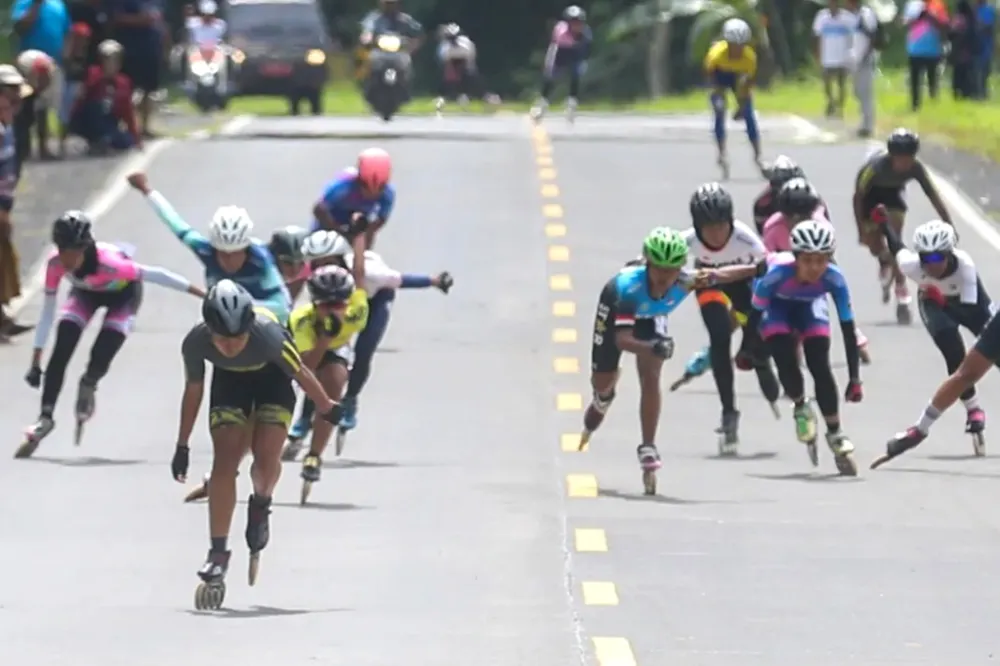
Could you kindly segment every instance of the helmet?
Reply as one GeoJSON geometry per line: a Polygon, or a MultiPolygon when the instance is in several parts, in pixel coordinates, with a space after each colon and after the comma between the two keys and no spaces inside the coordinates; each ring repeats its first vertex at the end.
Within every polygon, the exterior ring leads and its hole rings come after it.
{"type": "Polygon", "coordinates": [[[722,35],[724,40],[730,43],[740,45],[746,45],[752,40],[752,32],[750,27],[744,20],[737,18],[731,18],[724,22],[722,29],[722,35]]]}
{"type": "Polygon", "coordinates": [[[224,252],[235,252],[244,250],[250,246],[252,242],[253,223],[246,209],[231,205],[218,208],[213,217],[210,224],[210,239],[212,247],[216,250],[224,252]]]}
{"type": "Polygon", "coordinates": [[[294,262],[303,260],[303,245],[308,232],[301,227],[291,226],[283,229],[273,232],[269,245],[269,249],[272,255],[277,259],[294,262]]]}
{"type": "Polygon", "coordinates": [[[649,233],[643,243],[643,254],[647,261],[654,266],[665,268],[680,268],[686,264],[688,255],[688,246],[683,236],[678,231],[664,227],[659,227],[649,233]]]}
{"type": "Polygon", "coordinates": [[[92,233],[92,223],[86,214],[78,210],[72,210],[64,213],[53,223],[51,235],[53,244],[60,250],[85,248],[95,242],[92,233]]]}
{"type": "Polygon", "coordinates": [[[360,153],[357,160],[358,179],[366,188],[372,191],[380,191],[390,182],[392,166],[390,156],[385,150],[378,148],[369,148],[360,153]]]}
{"type": "Polygon", "coordinates": [[[98,52],[101,57],[108,57],[121,56],[123,53],[123,47],[118,41],[110,39],[105,39],[100,42],[98,46],[98,52]]]}
{"type": "Polygon", "coordinates": [[[576,5],[572,5],[563,10],[562,18],[567,21],[587,21],[587,14],[582,8],[576,5]]]}
{"type": "Polygon", "coordinates": [[[796,164],[791,158],[781,155],[766,169],[766,174],[770,185],[773,189],[777,189],[794,178],[804,178],[805,174],[801,167],[796,164]]]}
{"type": "Polygon", "coordinates": [[[803,178],[793,178],[784,184],[778,192],[776,203],[778,210],[785,216],[796,215],[806,217],[811,215],[816,209],[820,201],[820,197],[814,186],[803,178]]]}
{"type": "Polygon", "coordinates": [[[902,127],[894,130],[887,139],[887,149],[890,155],[910,156],[914,156],[919,152],[920,143],[918,135],[910,130],[902,127]]]}
{"type": "Polygon", "coordinates": [[[456,23],[452,22],[444,26],[441,32],[442,38],[449,40],[453,40],[461,35],[461,27],[456,23]]]}
{"type": "Polygon", "coordinates": [[[734,220],[733,203],[731,195],[718,183],[713,182],[700,186],[691,197],[689,206],[693,224],[697,233],[704,225],[716,223],[725,223],[732,226],[734,220]]]}
{"type": "Polygon", "coordinates": [[[255,318],[253,298],[244,287],[231,280],[225,279],[217,283],[208,290],[202,305],[202,317],[209,330],[214,334],[224,337],[236,337],[246,333],[250,328],[255,318]]]}
{"type": "Polygon", "coordinates": [[[311,300],[320,303],[342,303],[347,301],[355,290],[355,280],[350,272],[340,266],[325,266],[316,270],[309,278],[307,284],[311,300]]]}
{"type": "Polygon", "coordinates": [[[792,230],[790,236],[792,251],[797,252],[833,254],[836,246],[834,227],[826,222],[814,220],[806,220],[796,225],[792,230]]]}
{"type": "Polygon", "coordinates": [[[213,0],[200,0],[198,3],[198,10],[201,14],[208,15],[215,15],[218,9],[217,3],[213,0]]]}
{"type": "Polygon", "coordinates": [[[931,253],[950,253],[954,251],[958,239],[957,234],[953,226],[940,220],[933,220],[917,226],[913,238],[913,245],[916,252],[920,254],[931,253]]]}
{"type": "Polygon", "coordinates": [[[302,251],[306,259],[310,260],[344,256],[351,253],[351,246],[345,238],[336,232],[325,230],[320,230],[314,232],[307,237],[302,244],[302,251]]]}

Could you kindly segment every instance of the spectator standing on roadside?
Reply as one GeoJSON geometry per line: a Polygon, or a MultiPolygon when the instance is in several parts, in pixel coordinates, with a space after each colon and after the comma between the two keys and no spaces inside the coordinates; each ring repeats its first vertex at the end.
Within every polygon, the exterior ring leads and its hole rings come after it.
{"type": "Polygon", "coordinates": [[[140,133],[132,100],[132,86],[129,78],[122,73],[123,46],[113,40],[105,40],[99,46],[100,64],[91,66],[71,114],[70,128],[71,133],[87,140],[89,152],[96,154],[104,154],[110,151],[123,151],[133,147],[142,148],[142,137],[140,133]]]}
{"type": "Polygon", "coordinates": [[[86,56],[88,65],[98,64],[98,45],[104,40],[110,37],[109,18],[105,5],[105,0],[73,0],[68,6],[71,22],[74,26],[78,24],[84,24],[89,28],[88,45],[86,56]]]}
{"type": "Polygon", "coordinates": [[[10,302],[21,294],[19,257],[13,242],[11,215],[14,203],[14,197],[19,175],[19,161],[16,155],[14,132],[14,117],[23,96],[31,95],[32,91],[14,65],[0,65],[0,342],[7,342],[12,338],[33,328],[18,323],[9,315],[8,308],[10,302]]]}
{"type": "Polygon", "coordinates": [[[69,134],[70,115],[82,85],[85,80],[90,63],[91,41],[92,32],[89,25],[83,21],[73,24],[66,46],[63,61],[63,71],[65,82],[59,110],[60,130],[59,149],[61,157],[66,155],[66,140],[69,134]]]}
{"type": "Polygon", "coordinates": [[[878,50],[883,46],[878,43],[879,26],[878,19],[871,8],[859,0],[847,0],[847,9],[856,15],[857,23],[852,42],[851,60],[854,92],[859,104],[861,115],[861,124],[857,135],[862,138],[871,138],[875,128],[875,107],[876,103],[875,86],[878,50]]]}
{"type": "Polygon", "coordinates": [[[166,29],[162,17],[162,10],[156,0],[111,0],[115,3],[112,13],[113,32],[116,40],[125,49],[122,73],[130,79],[133,88],[141,92],[139,110],[141,133],[145,138],[154,138],[150,123],[153,106],[151,95],[161,88],[163,60],[166,29]]]}
{"type": "Polygon", "coordinates": [[[816,38],[816,56],[822,69],[824,89],[827,102],[826,113],[828,117],[841,116],[844,110],[846,79],[849,72],[852,42],[857,23],[857,19],[855,15],[841,8],[839,0],[829,0],[829,6],[818,11],[813,22],[813,31],[816,38]]]}
{"type": "Polygon", "coordinates": [[[17,68],[33,91],[30,95],[23,99],[15,120],[15,131],[17,154],[22,161],[31,154],[31,132],[34,125],[38,141],[39,158],[44,159],[51,159],[53,155],[50,149],[49,138],[49,110],[59,111],[64,83],[61,69],[54,59],[39,50],[31,49],[20,52],[16,60],[17,68]]]}
{"type": "Polygon", "coordinates": [[[968,0],[959,0],[956,6],[956,12],[950,24],[949,37],[951,47],[949,55],[952,69],[952,91],[954,99],[970,99],[976,96],[977,87],[975,76],[975,60],[978,50],[978,32],[976,14],[968,0]]]}
{"type": "Polygon", "coordinates": [[[904,8],[903,20],[906,28],[906,43],[909,66],[911,105],[914,112],[921,107],[921,91],[923,79],[927,78],[928,94],[932,100],[937,98],[939,85],[940,66],[944,50],[944,36],[947,24],[947,16],[940,5],[931,6],[920,0],[910,0],[904,8]]]}
{"type": "Polygon", "coordinates": [[[978,52],[976,58],[976,69],[977,97],[986,100],[989,96],[989,83],[992,70],[992,64],[995,51],[996,21],[996,8],[993,0],[978,0],[977,13],[977,20],[979,32],[978,52]]]}

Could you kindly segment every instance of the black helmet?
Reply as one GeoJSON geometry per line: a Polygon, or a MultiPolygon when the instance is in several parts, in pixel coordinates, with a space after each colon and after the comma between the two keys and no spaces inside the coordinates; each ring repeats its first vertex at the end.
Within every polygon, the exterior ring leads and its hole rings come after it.
{"type": "Polygon", "coordinates": [[[268,246],[273,257],[277,260],[297,262],[304,260],[303,244],[309,232],[301,227],[291,226],[274,232],[268,246]]]}
{"type": "Polygon", "coordinates": [[[59,250],[72,249],[81,249],[90,245],[95,241],[92,232],[92,224],[89,218],[84,212],[77,210],[66,211],[53,224],[51,237],[53,242],[59,250]]]}
{"type": "Polygon", "coordinates": [[[919,150],[920,142],[918,135],[910,130],[905,128],[896,128],[890,135],[887,140],[887,149],[890,155],[897,156],[916,156],[919,150]]]}
{"type": "Polygon", "coordinates": [[[220,281],[210,288],[207,293],[202,305],[202,316],[205,323],[211,332],[222,337],[237,337],[248,332],[255,318],[253,298],[245,288],[233,281],[227,279],[220,281]]]}
{"type": "Polygon", "coordinates": [[[569,21],[573,20],[580,21],[586,21],[587,17],[585,10],[576,5],[571,5],[565,9],[562,16],[564,20],[569,21]]]}
{"type": "Polygon", "coordinates": [[[355,281],[352,274],[341,266],[328,265],[318,268],[309,278],[307,284],[311,300],[318,303],[342,303],[347,301],[355,290],[355,281]]]}
{"type": "Polygon", "coordinates": [[[809,216],[815,211],[820,202],[820,197],[815,187],[803,178],[794,178],[783,185],[778,193],[776,201],[778,211],[787,216],[795,215],[804,217],[809,216]]]}
{"type": "Polygon", "coordinates": [[[778,189],[789,181],[795,178],[804,178],[805,174],[801,167],[794,162],[791,158],[781,155],[769,166],[765,170],[766,176],[772,189],[778,189]]]}
{"type": "Polygon", "coordinates": [[[695,230],[700,233],[700,228],[707,224],[724,223],[732,226],[734,219],[734,207],[731,195],[718,183],[708,183],[699,187],[692,196],[690,202],[690,212],[695,230]]]}

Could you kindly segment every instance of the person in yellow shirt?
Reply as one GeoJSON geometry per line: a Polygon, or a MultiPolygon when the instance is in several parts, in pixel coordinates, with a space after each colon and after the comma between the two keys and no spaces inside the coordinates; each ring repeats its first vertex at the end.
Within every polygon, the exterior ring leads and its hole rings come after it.
{"type": "MultiPolygon", "coordinates": [[[[312,369],[327,393],[340,399],[346,387],[354,353],[354,344],[358,334],[366,327],[369,315],[368,296],[363,288],[359,288],[352,273],[340,266],[328,265],[316,269],[306,282],[311,302],[292,310],[288,326],[306,367],[312,369]]],[[[315,421],[309,452],[304,458],[301,475],[304,482],[303,503],[312,484],[320,480],[322,457],[333,429],[332,423],[315,421]]],[[[341,444],[338,439],[338,456],[341,444]]]]}
{"type": "Polygon", "coordinates": [[[752,32],[747,22],[734,17],[723,24],[722,39],[711,46],[704,60],[704,68],[708,85],[712,91],[710,98],[714,114],[714,132],[718,149],[718,164],[722,168],[724,178],[729,178],[729,163],[726,145],[726,115],[727,91],[731,90],[736,97],[738,107],[733,119],[745,121],[747,134],[753,148],[755,161],[761,169],[761,151],[759,131],[756,115],[752,103],[752,85],[757,73],[757,56],[751,44],[752,32]]]}

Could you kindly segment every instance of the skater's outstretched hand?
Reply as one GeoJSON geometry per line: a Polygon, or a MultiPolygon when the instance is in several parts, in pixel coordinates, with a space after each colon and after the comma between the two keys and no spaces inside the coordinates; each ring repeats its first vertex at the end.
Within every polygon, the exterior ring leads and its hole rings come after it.
{"type": "Polygon", "coordinates": [[[39,365],[33,365],[26,374],[25,379],[26,383],[31,387],[36,389],[40,387],[42,376],[42,371],[39,365]]]}
{"type": "Polygon", "coordinates": [[[171,469],[174,480],[180,483],[185,483],[189,466],[189,447],[185,445],[177,445],[171,464],[171,469]]]}

